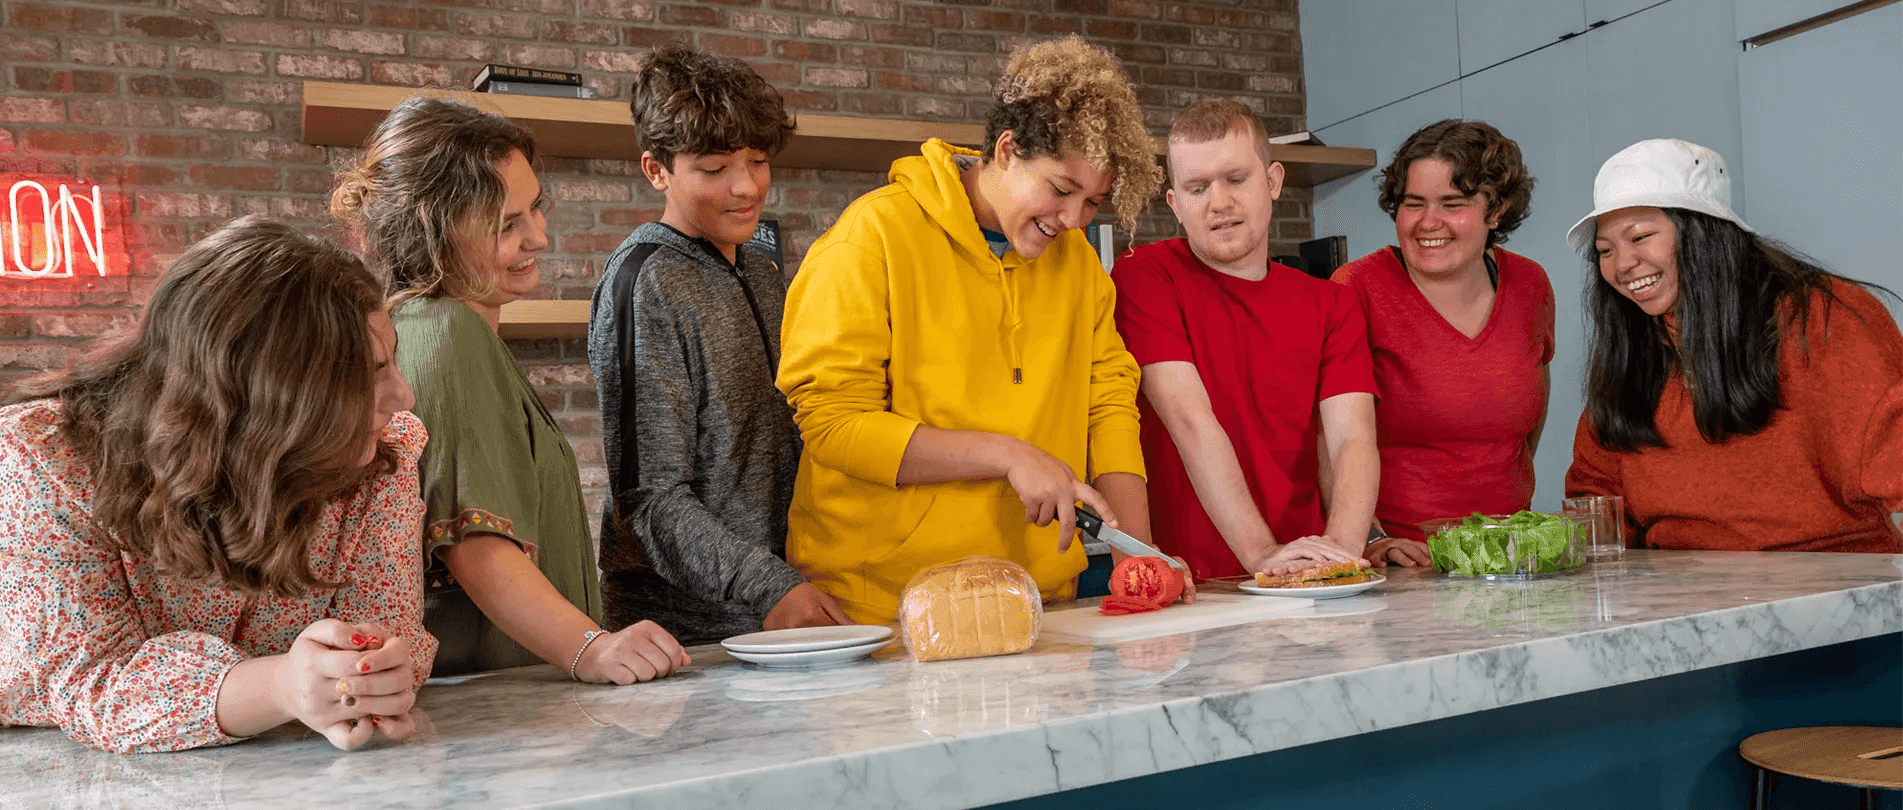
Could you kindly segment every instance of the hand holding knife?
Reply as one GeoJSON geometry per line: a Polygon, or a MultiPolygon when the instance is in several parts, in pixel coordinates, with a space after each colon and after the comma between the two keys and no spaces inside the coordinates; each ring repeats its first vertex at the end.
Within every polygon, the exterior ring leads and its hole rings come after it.
{"type": "Polygon", "coordinates": [[[1185,570],[1183,564],[1174,558],[1130,535],[1108,525],[1096,512],[1086,505],[1080,504],[1075,507],[1075,526],[1088,536],[1132,556],[1148,556],[1162,558],[1175,570],[1185,570]]]}

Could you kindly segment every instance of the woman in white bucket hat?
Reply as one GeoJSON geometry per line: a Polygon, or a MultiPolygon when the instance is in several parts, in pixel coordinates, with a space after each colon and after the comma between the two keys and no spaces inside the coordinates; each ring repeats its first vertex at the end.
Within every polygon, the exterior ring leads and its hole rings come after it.
{"type": "Polygon", "coordinates": [[[1603,165],[1594,184],[1594,210],[1569,231],[1569,241],[1599,272],[1585,296],[1591,319],[1586,397],[1566,486],[1568,496],[1621,494],[1637,537],[1652,548],[1903,552],[1903,539],[1890,516],[1903,510],[1903,338],[1890,314],[1862,283],[1828,272],[1789,248],[1753,232],[1730,207],[1730,177],[1716,152],[1680,140],[1647,140],[1622,150],[1603,165]]]}

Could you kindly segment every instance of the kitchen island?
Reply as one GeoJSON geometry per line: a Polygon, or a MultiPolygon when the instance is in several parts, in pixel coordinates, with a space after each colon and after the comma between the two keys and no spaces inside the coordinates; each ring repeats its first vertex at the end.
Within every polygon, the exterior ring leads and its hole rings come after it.
{"type": "MultiPolygon", "coordinates": [[[[693,648],[694,664],[668,680],[623,687],[573,684],[550,666],[435,681],[419,695],[419,733],[409,740],[343,753],[301,727],[287,726],[236,746],[170,754],[119,756],[84,748],[52,729],[0,729],[0,806],[418,807],[972,807],[1011,801],[1048,806],[1153,806],[1155,797],[1178,796],[1182,806],[1306,806],[1308,788],[1338,807],[1380,806],[1413,795],[1416,807],[1504,805],[1544,770],[1567,774],[1573,798],[1634,787],[1661,800],[1637,806],[1727,806],[1744,791],[1734,745],[1758,725],[1899,724],[1903,556],[1633,551],[1622,561],[1524,583],[1494,583],[1398,569],[1376,590],[1256,623],[1094,647],[1045,638],[1024,655],[918,664],[896,643],[866,661],[822,670],[771,670],[735,661],[716,646],[693,648]],[[1466,781],[1493,762],[1498,789],[1466,781]]],[[[1548,790],[1541,809],[1568,806],[1567,792],[1548,790]]]]}

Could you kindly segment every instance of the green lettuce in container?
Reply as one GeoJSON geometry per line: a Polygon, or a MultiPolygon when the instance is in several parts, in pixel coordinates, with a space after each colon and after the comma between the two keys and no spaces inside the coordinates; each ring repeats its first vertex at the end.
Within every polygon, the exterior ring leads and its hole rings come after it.
{"type": "Polygon", "coordinates": [[[1538,575],[1577,568],[1585,562],[1585,526],[1575,519],[1529,511],[1522,511],[1510,516],[1489,516],[1476,513],[1465,518],[1449,518],[1423,522],[1421,526],[1428,534],[1428,549],[1436,569],[1443,572],[1470,575],[1538,575]]]}

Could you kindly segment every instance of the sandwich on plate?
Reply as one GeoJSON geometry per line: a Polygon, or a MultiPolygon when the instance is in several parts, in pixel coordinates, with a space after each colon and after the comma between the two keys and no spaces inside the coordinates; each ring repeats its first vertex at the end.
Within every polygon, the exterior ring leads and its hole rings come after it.
{"type": "Polygon", "coordinates": [[[1256,586],[1264,588],[1303,588],[1348,585],[1374,581],[1378,575],[1371,569],[1358,562],[1343,562],[1330,564],[1322,564],[1280,575],[1272,575],[1260,572],[1255,574],[1256,586]]]}

